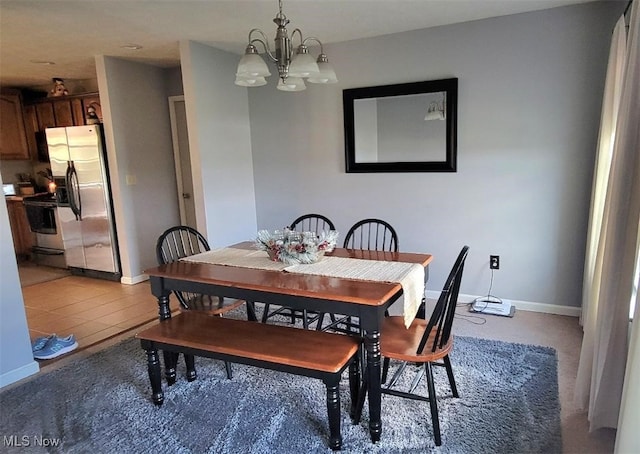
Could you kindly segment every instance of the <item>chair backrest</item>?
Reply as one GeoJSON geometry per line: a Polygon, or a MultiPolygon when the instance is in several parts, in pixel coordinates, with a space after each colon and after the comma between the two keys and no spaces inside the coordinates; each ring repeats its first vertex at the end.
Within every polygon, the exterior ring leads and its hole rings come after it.
{"type": "MultiPolygon", "coordinates": [[[[172,227],[163,232],[159,237],[156,244],[156,256],[159,264],[165,264],[174,262],[182,258],[210,250],[209,244],[201,233],[192,227],[179,225],[172,227]]],[[[185,292],[173,291],[182,307],[189,309],[194,307],[194,302],[200,295],[185,292]]]]}
{"type": "Polygon", "coordinates": [[[469,246],[464,246],[460,252],[456,260],[444,285],[443,289],[432,313],[416,353],[418,354],[422,353],[430,337],[430,333],[435,329],[435,334],[432,338],[433,342],[431,346],[431,351],[434,352],[446,344],[449,340],[461,283],[465,261],[468,254],[469,246]]]}
{"type": "Polygon", "coordinates": [[[398,237],[396,231],[390,224],[383,220],[370,218],[362,220],[353,225],[346,235],[344,242],[344,248],[350,249],[371,250],[398,252],[399,248],[398,243],[398,237]]]}
{"type": "Polygon", "coordinates": [[[335,230],[335,227],[331,220],[324,216],[319,214],[305,214],[294,220],[289,227],[292,230],[303,232],[314,232],[319,235],[321,231],[335,230]]]}
{"type": "Polygon", "coordinates": [[[201,233],[192,227],[179,225],[172,227],[163,232],[159,237],[156,244],[156,253],[158,264],[164,264],[173,262],[185,257],[210,250],[209,244],[201,233]]]}

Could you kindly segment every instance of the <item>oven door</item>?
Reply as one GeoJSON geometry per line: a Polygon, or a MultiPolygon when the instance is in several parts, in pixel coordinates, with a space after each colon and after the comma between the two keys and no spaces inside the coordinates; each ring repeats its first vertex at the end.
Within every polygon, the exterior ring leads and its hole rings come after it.
{"type": "Polygon", "coordinates": [[[35,233],[36,246],[32,247],[32,251],[36,264],[62,268],[67,268],[64,244],[61,232],[58,210],[56,203],[50,200],[38,200],[37,197],[25,199],[24,203],[31,230],[35,233]]]}
{"type": "Polygon", "coordinates": [[[42,234],[57,235],[56,211],[57,207],[55,203],[39,201],[33,201],[25,200],[24,203],[31,231],[38,234],[42,234]]]}

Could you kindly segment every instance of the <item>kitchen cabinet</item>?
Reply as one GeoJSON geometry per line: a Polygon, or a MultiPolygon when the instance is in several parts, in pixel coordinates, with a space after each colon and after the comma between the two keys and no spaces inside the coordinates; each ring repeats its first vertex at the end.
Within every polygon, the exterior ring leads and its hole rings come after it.
{"type": "Polygon", "coordinates": [[[23,259],[28,258],[31,253],[31,249],[35,243],[34,240],[34,234],[31,232],[24,204],[21,200],[6,200],[7,205],[9,221],[14,244],[15,253],[18,258],[23,259]]]}
{"type": "Polygon", "coordinates": [[[82,119],[81,125],[86,124],[85,115],[86,109],[84,109],[82,99],[71,99],[71,106],[72,116],[75,121],[75,125],[82,119]]]}
{"type": "Polygon", "coordinates": [[[52,127],[61,127],[76,126],[88,124],[90,111],[98,111],[100,122],[102,118],[99,96],[96,92],[87,94],[37,99],[25,104],[24,111],[28,148],[32,156],[42,162],[48,162],[49,158],[46,144],[45,129],[52,127]]]}
{"type": "Polygon", "coordinates": [[[43,131],[45,128],[57,126],[54,110],[53,103],[41,103],[36,105],[36,110],[38,129],[43,131]]]}
{"type": "Polygon", "coordinates": [[[21,96],[19,93],[6,92],[0,93],[0,159],[7,160],[30,160],[30,154],[25,129],[21,96]]]}
{"type": "Polygon", "coordinates": [[[36,132],[39,131],[39,127],[35,105],[24,105],[23,110],[25,125],[26,138],[30,156],[34,159],[38,157],[37,153],[38,149],[36,137],[36,132]]]}
{"type": "Polygon", "coordinates": [[[52,103],[54,109],[55,121],[56,126],[60,127],[73,126],[75,125],[74,117],[72,111],[71,100],[64,102],[58,102],[52,103]]]}
{"type": "MultiPolygon", "coordinates": [[[[100,99],[98,93],[88,93],[79,95],[70,95],[58,97],[45,98],[33,100],[25,104],[36,106],[35,108],[40,129],[48,127],[62,127],[83,125],[87,124],[87,111],[90,106],[100,108],[100,99]]],[[[101,110],[98,116],[101,117],[101,110]]]]}

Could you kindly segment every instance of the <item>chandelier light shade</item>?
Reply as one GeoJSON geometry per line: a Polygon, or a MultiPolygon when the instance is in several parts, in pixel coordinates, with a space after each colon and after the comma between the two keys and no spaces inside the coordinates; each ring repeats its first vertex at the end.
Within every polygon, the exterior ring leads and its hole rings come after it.
{"type": "Polygon", "coordinates": [[[425,121],[436,120],[446,120],[445,111],[445,95],[443,92],[441,104],[436,101],[431,102],[428,108],[427,114],[426,114],[424,119],[425,121]]]}
{"type": "Polygon", "coordinates": [[[276,64],[279,78],[277,88],[283,91],[301,91],[306,89],[305,82],[325,84],[338,82],[335,71],[328,61],[321,42],[314,37],[303,38],[301,30],[296,28],[289,37],[286,25],[290,22],[282,11],[282,0],[279,0],[279,12],[273,20],[277,27],[273,52],[263,31],[254,28],[249,32],[248,43],[244,54],[237,67],[235,84],[240,86],[251,87],[266,85],[266,77],[272,75],[267,65],[260,55],[255,43],[260,43],[269,59],[276,64]],[[317,59],[309,54],[308,42],[315,42],[320,45],[320,53],[317,59]],[[292,39],[297,32],[300,38],[300,43],[294,52],[292,44],[292,39]]]}
{"type": "Polygon", "coordinates": [[[306,86],[303,79],[300,77],[296,77],[290,76],[285,79],[279,79],[277,87],[277,90],[294,92],[298,91],[302,91],[306,89],[306,86]]]}
{"type": "Polygon", "coordinates": [[[246,77],[248,78],[237,78],[235,83],[240,86],[251,87],[261,86],[267,84],[265,77],[258,77],[250,78],[246,77]]]}
{"type": "Polygon", "coordinates": [[[337,83],[337,78],[335,72],[333,68],[328,62],[326,55],[322,52],[318,58],[317,62],[319,69],[319,73],[313,76],[309,76],[307,80],[312,83],[337,83]]]}
{"type": "Polygon", "coordinates": [[[264,61],[259,55],[254,45],[250,45],[238,65],[237,72],[237,76],[244,78],[266,77],[272,75],[268,67],[264,61]]]}
{"type": "Polygon", "coordinates": [[[314,75],[317,75],[320,71],[315,59],[309,54],[306,46],[300,45],[296,54],[291,61],[289,69],[289,76],[294,77],[303,77],[307,78],[314,75]]]}

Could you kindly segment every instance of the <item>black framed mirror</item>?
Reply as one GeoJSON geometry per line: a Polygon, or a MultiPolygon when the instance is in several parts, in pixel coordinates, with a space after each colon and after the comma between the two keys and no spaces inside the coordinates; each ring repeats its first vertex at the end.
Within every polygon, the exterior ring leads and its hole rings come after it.
{"type": "Polygon", "coordinates": [[[457,160],[457,77],[439,80],[349,89],[343,90],[346,173],[381,172],[455,172],[457,160]]]}

